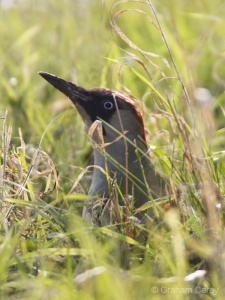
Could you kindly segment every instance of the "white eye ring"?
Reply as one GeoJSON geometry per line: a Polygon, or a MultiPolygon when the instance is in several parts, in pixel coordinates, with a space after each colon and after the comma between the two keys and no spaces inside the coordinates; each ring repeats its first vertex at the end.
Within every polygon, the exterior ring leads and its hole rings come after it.
{"type": "Polygon", "coordinates": [[[112,102],[110,101],[105,101],[103,104],[104,108],[108,110],[109,110],[113,109],[114,106],[112,102]]]}

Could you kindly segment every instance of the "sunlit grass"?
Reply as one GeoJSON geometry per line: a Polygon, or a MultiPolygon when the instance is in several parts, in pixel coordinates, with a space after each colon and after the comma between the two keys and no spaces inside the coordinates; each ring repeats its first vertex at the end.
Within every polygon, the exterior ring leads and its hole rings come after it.
{"type": "Polygon", "coordinates": [[[20,1],[7,10],[0,8],[1,40],[0,52],[1,127],[2,137],[0,191],[1,200],[0,269],[0,299],[181,299],[195,297],[199,299],[224,299],[224,294],[224,144],[224,46],[224,19],[225,9],[222,1],[154,1],[155,11],[151,7],[151,3],[123,2],[104,1],[97,3],[86,1],[20,1]],[[149,132],[148,141],[152,148],[151,155],[154,165],[169,178],[172,190],[178,185],[181,193],[173,198],[178,208],[163,211],[157,203],[160,213],[158,219],[150,223],[148,228],[133,223],[135,235],[124,234],[127,225],[118,224],[119,231],[112,230],[113,226],[98,228],[84,222],[80,215],[87,193],[92,173],[84,167],[93,163],[87,134],[79,116],[67,99],[44,82],[36,73],[41,70],[53,73],[87,88],[101,86],[112,88],[136,97],[135,101],[142,112],[149,132]],[[190,280],[186,276],[200,269],[208,273],[190,280]],[[196,87],[208,89],[208,98],[196,95],[196,87]],[[75,193],[68,194],[77,179],[75,193]]]}

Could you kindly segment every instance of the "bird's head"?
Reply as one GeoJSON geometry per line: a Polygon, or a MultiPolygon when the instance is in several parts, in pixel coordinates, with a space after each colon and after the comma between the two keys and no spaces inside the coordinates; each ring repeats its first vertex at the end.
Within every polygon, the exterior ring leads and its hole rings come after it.
{"type": "Polygon", "coordinates": [[[131,139],[136,139],[138,138],[145,142],[145,135],[143,119],[140,112],[132,101],[121,94],[112,91],[108,89],[102,88],[85,89],[74,84],[74,83],[66,81],[54,75],[44,72],[39,72],[40,75],[57,89],[66,95],[74,104],[88,129],[90,129],[91,125],[97,120],[103,121],[103,134],[106,135],[110,132],[112,133],[112,127],[121,132],[123,131],[121,129],[128,133],[131,139]],[[122,129],[121,127],[121,121],[122,123],[122,129]]]}

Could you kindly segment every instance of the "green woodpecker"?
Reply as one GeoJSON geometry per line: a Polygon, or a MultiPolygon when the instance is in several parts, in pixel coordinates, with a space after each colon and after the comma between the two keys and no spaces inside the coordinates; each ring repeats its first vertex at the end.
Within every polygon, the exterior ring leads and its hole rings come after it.
{"type": "MultiPolygon", "coordinates": [[[[131,100],[119,93],[103,88],[85,89],[70,82],[64,80],[54,75],[44,72],[39,72],[40,75],[57,89],[66,95],[72,101],[86,126],[89,131],[89,136],[91,136],[94,153],[94,166],[93,176],[89,192],[89,198],[83,210],[83,217],[98,224],[103,225],[110,223],[110,208],[105,209],[104,206],[108,205],[108,199],[112,199],[112,194],[116,186],[116,197],[114,191],[114,197],[120,206],[125,206],[134,211],[138,208],[150,200],[159,198],[165,195],[165,181],[155,170],[150,160],[146,139],[143,119],[139,110],[131,100]],[[96,200],[92,200],[96,196],[100,199],[106,199],[101,201],[102,205],[96,207],[96,200]]],[[[144,212],[137,215],[139,219],[144,217],[144,212]]]]}

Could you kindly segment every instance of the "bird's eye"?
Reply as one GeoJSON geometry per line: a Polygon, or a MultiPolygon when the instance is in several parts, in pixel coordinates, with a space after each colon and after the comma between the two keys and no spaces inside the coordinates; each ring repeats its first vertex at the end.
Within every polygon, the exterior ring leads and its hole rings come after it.
{"type": "Polygon", "coordinates": [[[110,110],[114,108],[114,104],[110,101],[107,101],[103,102],[103,107],[108,110],[110,110]]]}

